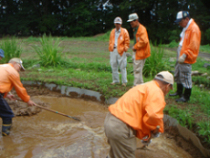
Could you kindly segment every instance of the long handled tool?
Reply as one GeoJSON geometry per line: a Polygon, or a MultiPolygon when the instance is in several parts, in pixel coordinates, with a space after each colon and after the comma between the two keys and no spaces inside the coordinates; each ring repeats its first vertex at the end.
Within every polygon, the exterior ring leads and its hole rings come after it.
{"type": "MultiPolygon", "coordinates": [[[[48,111],[53,112],[57,114],[59,114],[65,116],[69,118],[71,118],[78,121],[81,121],[79,118],[71,116],[68,115],[54,110],[48,108],[35,104],[34,106],[38,107],[42,109],[44,109],[48,111]]],[[[21,101],[23,100],[16,99],[16,101],[21,101]]]]}
{"type": "Polygon", "coordinates": [[[79,118],[71,116],[68,115],[54,110],[48,108],[35,104],[35,106],[40,108],[43,109],[48,110],[46,111],[54,112],[54,113],[62,115],[73,119],[79,121],[81,121],[79,118]]]}

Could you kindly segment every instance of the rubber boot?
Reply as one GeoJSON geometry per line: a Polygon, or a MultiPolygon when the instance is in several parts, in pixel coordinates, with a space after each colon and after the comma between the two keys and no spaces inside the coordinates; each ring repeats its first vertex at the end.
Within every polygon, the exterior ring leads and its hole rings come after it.
{"type": "Polygon", "coordinates": [[[10,134],[11,124],[3,124],[2,127],[2,136],[6,136],[10,134]]]}
{"type": "Polygon", "coordinates": [[[168,95],[170,96],[174,97],[172,96],[177,96],[181,97],[183,92],[183,85],[179,83],[177,83],[177,91],[175,93],[171,94],[168,95]]]}
{"type": "Polygon", "coordinates": [[[192,89],[185,88],[185,89],[184,93],[182,97],[178,99],[176,99],[176,102],[188,102],[190,100],[191,92],[192,89]]]}

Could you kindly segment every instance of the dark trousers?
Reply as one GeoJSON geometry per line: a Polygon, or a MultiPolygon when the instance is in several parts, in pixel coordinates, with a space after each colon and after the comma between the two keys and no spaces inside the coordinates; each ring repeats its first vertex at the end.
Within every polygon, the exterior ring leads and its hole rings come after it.
{"type": "Polygon", "coordinates": [[[14,114],[12,110],[6,101],[3,97],[3,94],[0,93],[0,117],[2,118],[3,124],[10,124],[12,123],[12,119],[14,116],[14,114]]]}

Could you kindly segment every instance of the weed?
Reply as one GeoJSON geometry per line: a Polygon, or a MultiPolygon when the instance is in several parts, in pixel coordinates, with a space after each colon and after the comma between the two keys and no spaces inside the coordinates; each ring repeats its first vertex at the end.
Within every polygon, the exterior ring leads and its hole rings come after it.
{"type": "Polygon", "coordinates": [[[2,43],[0,47],[4,50],[5,54],[4,53],[5,57],[6,58],[3,58],[2,62],[5,63],[6,63],[12,58],[16,57],[20,57],[22,49],[21,51],[21,44],[19,43],[18,42],[16,38],[14,37],[10,38],[12,39],[7,38],[3,40],[2,39],[2,43]]]}
{"type": "Polygon", "coordinates": [[[59,46],[60,42],[59,38],[55,39],[54,40],[51,36],[47,37],[46,35],[42,35],[44,36],[40,39],[41,47],[41,48],[38,46],[33,46],[34,49],[38,55],[40,59],[40,64],[43,66],[54,66],[61,65],[63,61],[61,57],[61,48],[59,46]]]}
{"type": "Polygon", "coordinates": [[[147,58],[144,66],[143,73],[146,77],[149,76],[153,76],[157,74],[159,72],[164,70],[168,70],[169,64],[170,63],[166,60],[163,60],[163,56],[164,54],[163,49],[159,47],[157,48],[151,45],[151,56],[148,58],[147,58]]]}

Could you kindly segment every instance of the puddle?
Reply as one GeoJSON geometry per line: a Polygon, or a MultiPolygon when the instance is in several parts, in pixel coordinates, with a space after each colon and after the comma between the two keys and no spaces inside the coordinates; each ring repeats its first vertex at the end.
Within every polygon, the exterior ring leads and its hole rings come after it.
{"type": "MultiPolygon", "coordinates": [[[[47,96],[37,96],[31,98],[36,102],[43,102],[48,104],[48,108],[50,108],[68,115],[78,117],[83,121],[79,122],[66,117],[44,110],[36,115],[28,117],[28,116],[17,117],[13,118],[13,127],[10,136],[4,137],[0,136],[0,157],[3,158],[105,158],[109,150],[109,146],[106,142],[103,125],[106,114],[108,111],[106,107],[99,103],[80,99],[76,99],[61,97],[60,98],[47,96]]],[[[176,145],[176,142],[172,139],[167,139],[167,134],[163,134],[161,137],[154,139],[152,143],[147,150],[138,149],[136,152],[136,158],[145,157],[150,158],[177,158],[175,157],[184,158],[192,158],[189,154],[176,145]]],[[[142,146],[138,139],[137,148],[142,146]]]]}

